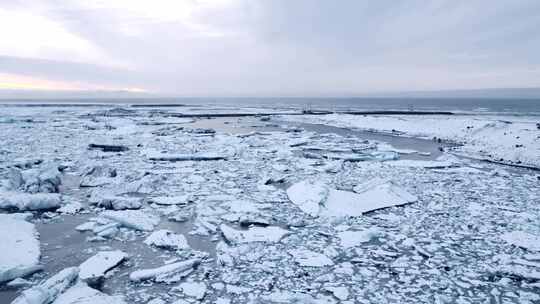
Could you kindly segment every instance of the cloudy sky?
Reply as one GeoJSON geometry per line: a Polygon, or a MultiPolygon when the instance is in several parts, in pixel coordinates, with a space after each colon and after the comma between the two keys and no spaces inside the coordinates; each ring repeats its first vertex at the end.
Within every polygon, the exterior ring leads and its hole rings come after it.
{"type": "Polygon", "coordinates": [[[45,90],[68,91],[88,90],[111,91],[122,90],[172,96],[286,96],[350,95],[381,92],[491,88],[540,87],[540,0],[364,0],[152,0],[0,0],[0,90],[45,90]]]}

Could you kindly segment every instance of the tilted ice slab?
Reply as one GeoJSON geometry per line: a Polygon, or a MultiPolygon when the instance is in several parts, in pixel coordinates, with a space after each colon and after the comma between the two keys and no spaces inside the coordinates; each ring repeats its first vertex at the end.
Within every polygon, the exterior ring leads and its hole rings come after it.
{"type": "Polygon", "coordinates": [[[67,290],[59,296],[52,304],[125,304],[123,297],[119,296],[110,296],[90,287],[83,282],[79,282],[67,290]]]}
{"type": "Polygon", "coordinates": [[[296,263],[302,266],[315,267],[319,267],[330,266],[334,264],[332,260],[323,254],[308,250],[304,249],[294,249],[287,252],[292,256],[296,263]]]}
{"type": "Polygon", "coordinates": [[[28,222],[21,218],[11,215],[0,214],[0,243],[3,249],[0,255],[0,283],[12,280],[16,278],[25,276],[41,269],[38,265],[40,256],[40,248],[36,230],[34,224],[28,222]]]}
{"type": "Polygon", "coordinates": [[[34,194],[26,193],[11,192],[0,192],[0,209],[15,209],[23,211],[41,210],[45,210],[59,208],[61,205],[61,200],[60,195],[56,194],[44,193],[38,193],[34,194]]]}
{"type": "Polygon", "coordinates": [[[120,264],[123,260],[127,258],[127,254],[119,250],[113,251],[105,251],[99,252],[95,255],[91,257],[84,262],[79,266],[80,270],[79,274],[79,278],[83,281],[91,283],[96,282],[104,276],[106,272],[120,264]]]}
{"type": "Polygon", "coordinates": [[[106,211],[100,214],[101,216],[119,223],[123,226],[127,228],[144,231],[149,231],[153,230],[155,226],[159,223],[160,219],[159,217],[153,214],[148,211],[142,210],[124,210],[122,211],[106,211]]]}
{"type": "Polygon", "coordinates": [[[388,207],[401,205],[417,201],[417,197],[408,193],[407,191],[389,182],[380,181],[371,182],[355,187],[355,191],[360,193],[333,189],[319,182],[314,182],[302,181],[291,186],[287,191],[289,199],[303,211],[313,216],[321,215],[324,216],[358,216],[371,211],[388,207]]]}
{"type": "Polygon", "coordinates": [[[157,282],[176,282],[180,280],[191,273],[194,267],[200,264],[200,259],[192,259],[184,261],[175,263],[168,264],[164,266],[156,268],[149,269],[145,269],[132,272],[129,277],[131,281],[136,282],[148,280],[153,280],[157,282]]]}
{"type": "Polygon", "coordinates": [[[72,284],[78,277],[79,267],[71,267],[63,270],[53,276],[42,283],[36,286],[22,292],[11,304],[48,304],[52,302],[63,292],[72,285],[72,284]]]}
{"type": "Polygon", "coordinates": [[[262,227],[252,227],[247,230],[237,230],[230,227],[224,224],[219,227],[221,231],[226,240],[232,243],[266,242],[273,243],[278,242],[286,235],[290,232],[282,228],[276,226],[262,227]]]}
{"type": "Polygon", "coordinates": [[[513,231],[515,232],[510,232],[502,235],[501,238],[508,243],[513,245],[519,247],[526,249],[530,251],[540,251],[540,237],[523,231],[513,231]]]}
{"type": "Polygon", "coordinates": [[[151,245],[162,248],[178,250],[183,249],[191,249],[184,235],[175,233],[169,230],[162,229],[164,230],[159,230],[154,232],[149,236],[145,239],[144,244],[151,245]]]}

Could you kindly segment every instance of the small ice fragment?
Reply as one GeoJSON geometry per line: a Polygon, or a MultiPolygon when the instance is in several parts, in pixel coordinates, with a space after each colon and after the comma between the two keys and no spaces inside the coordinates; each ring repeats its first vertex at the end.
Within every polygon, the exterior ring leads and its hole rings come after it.
{"type": "Polygon", "coordinates": [[[43,210],[56,209],[61,206],[61,200],[60,195],[56,194],[46,193],[38,193],[32,194],[28,193],[6,192],[0,192],[0,209],[15,209],[23,211],[30,210],[43,210]]]}

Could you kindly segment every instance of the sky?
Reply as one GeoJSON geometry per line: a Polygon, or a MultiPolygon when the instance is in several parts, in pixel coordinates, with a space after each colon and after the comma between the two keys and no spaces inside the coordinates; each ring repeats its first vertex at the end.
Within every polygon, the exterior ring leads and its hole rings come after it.
{"type": "Polygon", "coordinates": [[[27,90],[68,91],[117,91],[165,96],[348,96],[386,92],[496,88],[540,88],[540,0],[339,0],[152,0],[0,0],[0,91],[27,90]]]}

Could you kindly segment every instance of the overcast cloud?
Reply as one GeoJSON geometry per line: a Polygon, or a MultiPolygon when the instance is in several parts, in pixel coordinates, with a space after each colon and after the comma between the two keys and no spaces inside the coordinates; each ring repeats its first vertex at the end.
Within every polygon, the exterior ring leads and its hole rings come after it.
{"type": "Polygon", "coordinates": [[[262,1],[238,0],[108,0],[96,1],[74,0],[9,0],[0,3],[0,89],[125,90],[144,91],[160,95],[211,96],[351,95],[376,92],[519,87],[539,87],[540,80],[540,0],[486,0],[464,1],[375,0],[371,1],[283,0],[262,1]]]}

